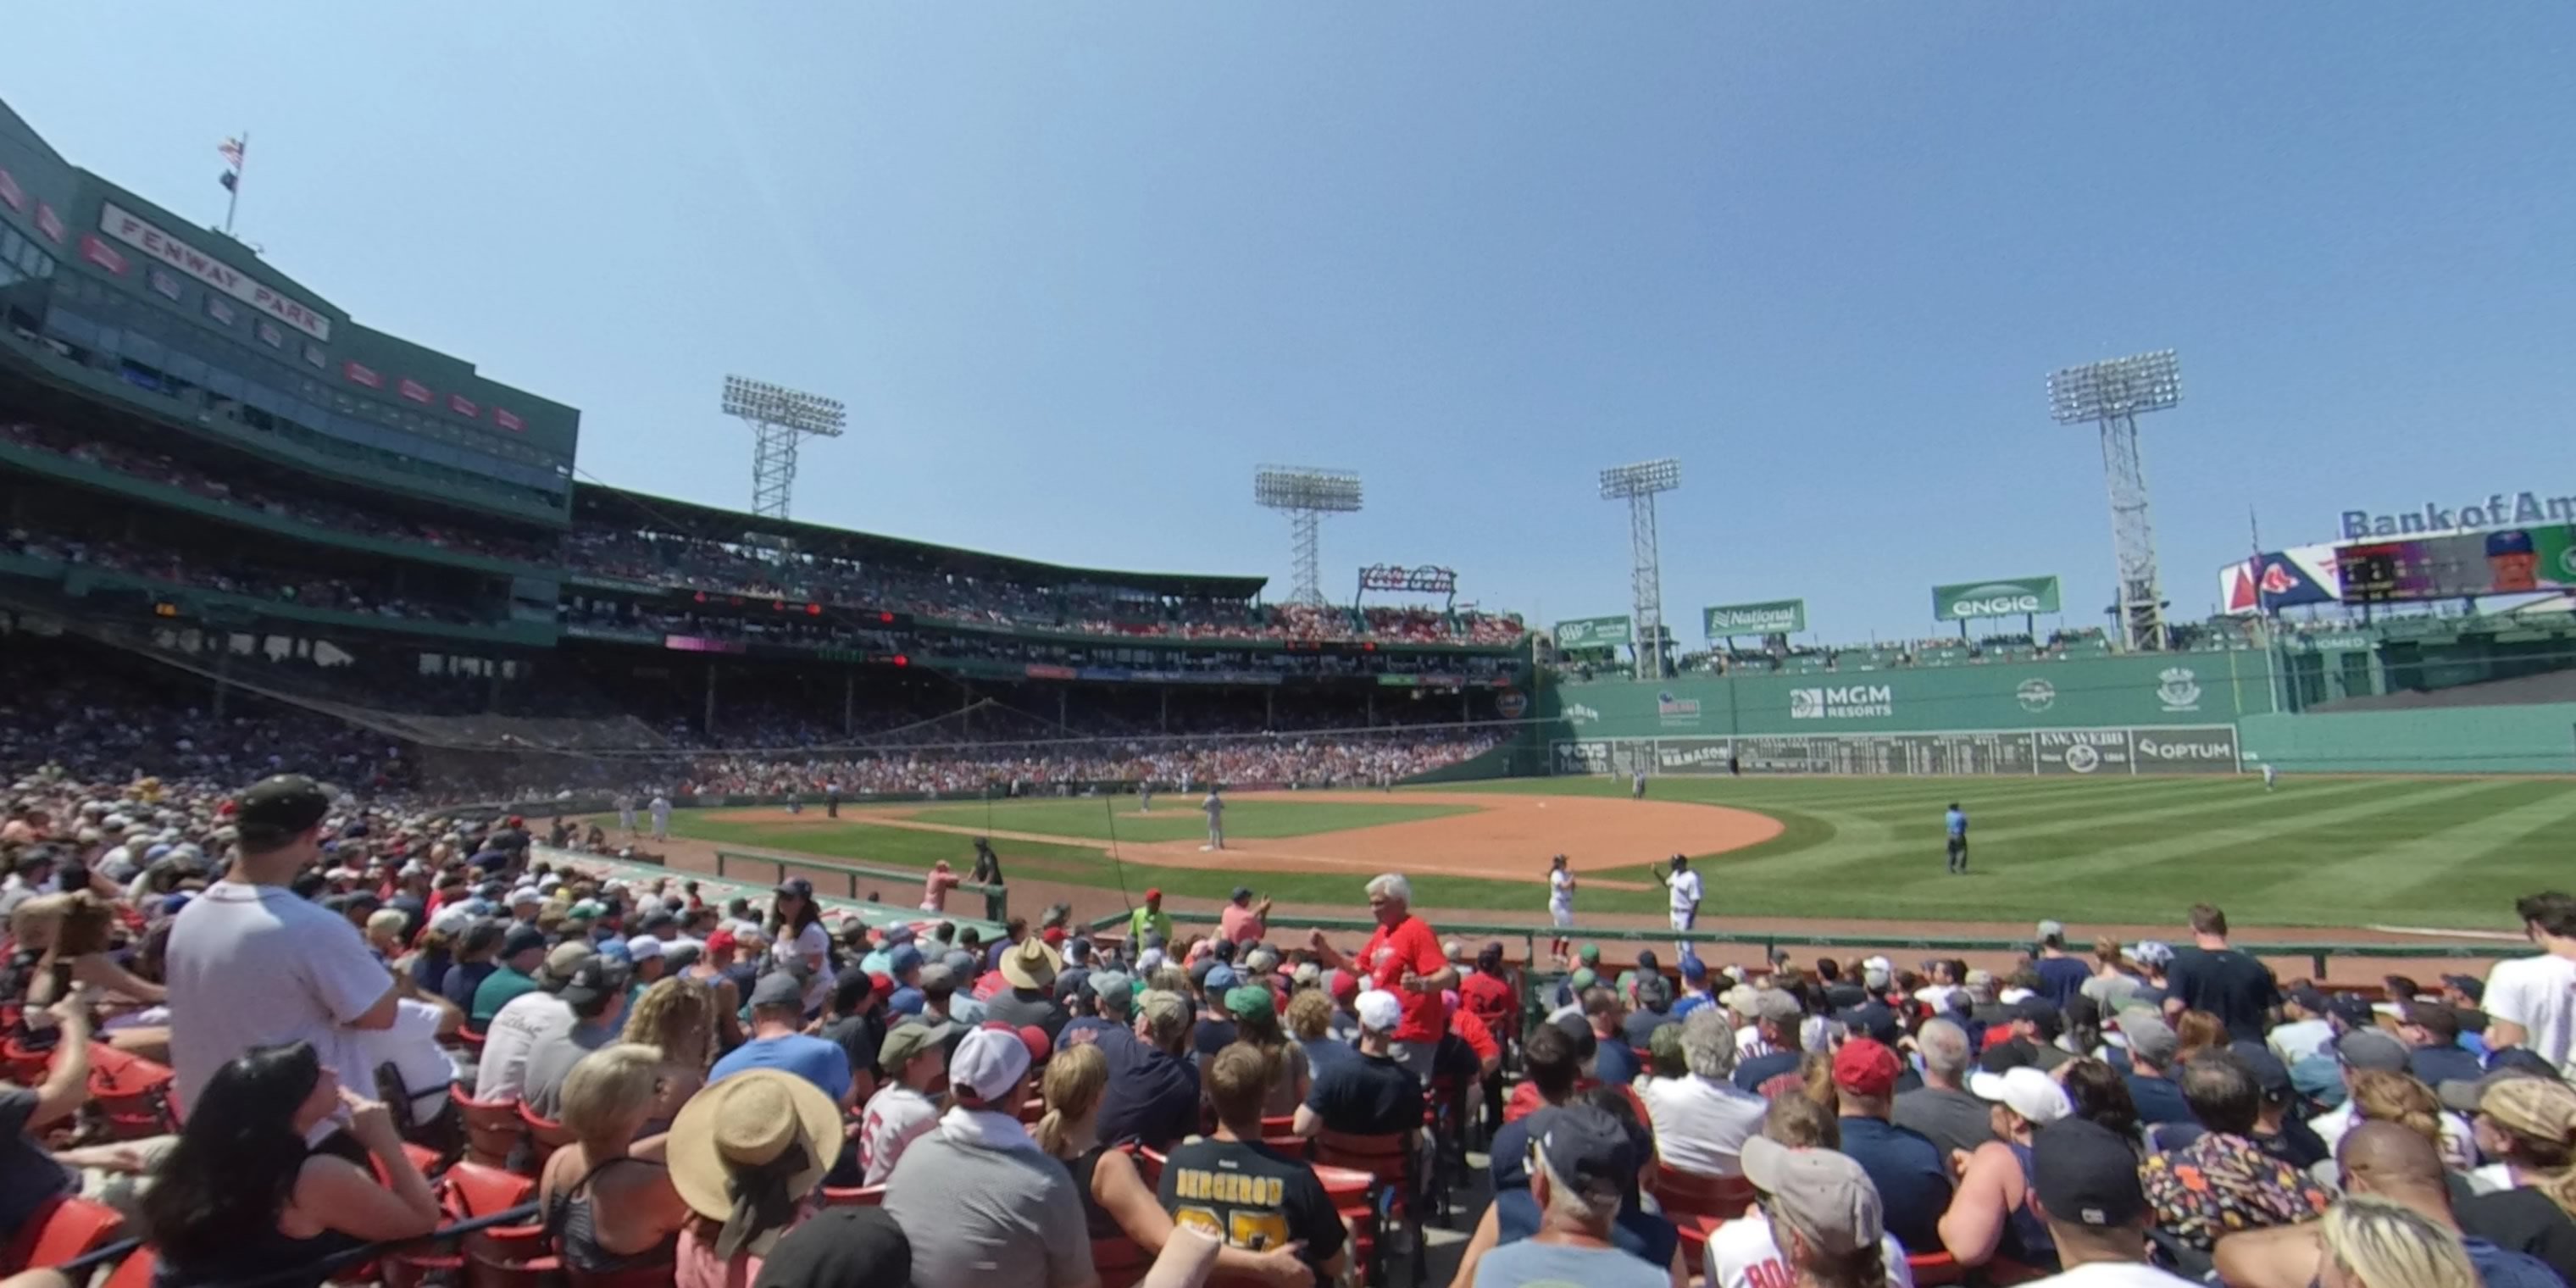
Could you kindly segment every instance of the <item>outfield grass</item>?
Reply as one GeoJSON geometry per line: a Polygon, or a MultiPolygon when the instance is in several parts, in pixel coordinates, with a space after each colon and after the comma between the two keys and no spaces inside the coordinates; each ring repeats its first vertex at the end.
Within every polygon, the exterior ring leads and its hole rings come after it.
{"type": "MultiPolygon", "coordinates": [[[[2240,925],[2337,926],[2376,924],[2510,930],[2515,897],[2573,882],[2565,841],[2576,818],[2576,781],[2374,777],[2288,779],[2271,795],[2250,777],[2151,779],[1655,779],[1653,798],[1721,804],[1776,816],[1786,829],[1764,844],[1707,859],[1709,913],[1929,920],[2020,920],[2176,924],[2192,901],[2214,900],[2240,925]],[[1971,815],[1972,875],[1954,878],[1943,871],[1941,811],[1956,799],[1971,815]]],[[[835,828],[759,825],[681,810],[674,828],[690,836],[915,867],[968,855],[966,838],[849,822],[835,828]]],[[[1535,882],[1417,875],[1417,901],[1427,907],[1539,913],[1545,896],[1535,882]]],[[[1010,871],[1084,884],[1118,886],[1122,875],[1096,846],[999,843],[1010,871]]],[[[1291,835],[1395,820],[1345,812],[1403,807],[1403,792],[1384,805],[1252,801],[1283,830],[1252,833],[1227,820],[1233,835],[1291,835]]],[[[997,804],[993,827],[1058,835],[1105,835],[1100,802],[997,804]],[[1019,811],[1071,809],[1065,825],[1037,826],[1019,811]]],[[[1246,873],[1215,864],[1205,869],[1126,867],[1123,883],[1221,899],[1246,873]]],[[[1286,901],[1360,904],[1357,878],[1347,874],[1260,874],[1246,882],[1286,901]]],[[[1443,785],[1439,790],[1621,797],[1625,780],[1541,779],[1443,785]]],[[[1585,889],[1578,911],[1651,912],[1661,908],[1661,891],[1585,889]]],[[[978,805],[933,807],[939,821],[982,826],[978,805]]],[[[1193,810],[1168,839],[1195,837],[1204,823],[1193,810]]],[[[1133,830],[1122,812],[1117,831],[1123,840],[1159,839],[1133,830]]],[[[1603,874],[1645,879],[1643,867],[1603,874]]]]}
{"type": "MultiPolygon", "coordinates": [[[[903,816],[931,823],[1107,841],[1152,842],[1205,839],[1206,821],[1198,796],[1164,796],[1149,814],[1139,814],[1133,797],[1057,799],[994,802],[989,808],[981,803],[887,808],[903,816]]],[[[1435,818],[1475,811],[1472,805],[1397,802],[1393,798],[1386,802],[1306,802],[1271,800],[1229,800],[1224,813],[1225,832],[1233,839],[1273,839],[1435,818]]]]}

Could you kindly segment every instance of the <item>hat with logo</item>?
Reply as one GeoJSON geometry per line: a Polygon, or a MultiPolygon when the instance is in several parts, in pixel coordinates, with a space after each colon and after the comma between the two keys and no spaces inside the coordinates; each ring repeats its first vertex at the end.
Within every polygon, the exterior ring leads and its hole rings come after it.
{"type": "Polygon", "coordinates": [[[1746,1179],[1769,1200],[1765,1210],[1789,1223],[1817,1252],[1836,1258],[1878,1245],[1885,1236],[1882,1208],[1877,1190],[1858,1163],[1836,1149],[1790,1148],[1761,1135],[1745,1140],[1740,1157],[1746,1179]]]}
{"type": "Polygon", "coordinates": [[[891,1075],[899,1075],[906,1064],[922,1053],[943,1047],[959,1027],[947,1022],[935,1023],[909,1021],[894,1026],[888,1030],[879,1047],[877,1065],[891,1075]]]}
{"type": "Polygon", "coordinates": [[[949,1078],[952,1090],[987,1105],[1006,1094],[1027,1072],[1031,1063],[1030,1051],[1016,1031],[1006,1028],[977,1029],[964,1035],[950,1058],[949,1078]]]}
{"type": "Polygon", "coordinates": [[[2042,1127],[2034,1136],[2031,1151],[2032,1190],[2050,1220],[2087,1228],[2118,1228],[2138,1222],[2149,1209],[2138,1173],[2137,1156],[2129,1140],[2090,1120],[2069,1117],[2042,1127]]]}
{"type": "Polygon", "coordinates": [[[1892,1048],[1872,1038],[1861,1037],[1848,1040],[1835,1054],[1832,1067],[1833,1082],[1837,1087],[1863,1096],[1883,1097],[1891,1094],[1901,1071],[1901,1062],[1892,1048]]]}
{"type": "Polygon", "coordinates": [[[1594,1203],[1619,1202],[1635,1184],[1643,1162],[1630,1135],[1608,1112],[1586,1103],[1544,1110],[1529,1122],[1532,1151],[1542,1160],[1549,1175],[1594,1203]]]}
{"type": "Polygon", "coordinates": [[[1363,1029],[1370,1032],[1385,1033],[1392,1032],[1402,1021],[1402,1003],[1394,993],[1384,990],[1372,989],[1359,995],[1354,1009],[1363,1029]]]}
{"type": "Polygon", "coordinates": [[[1970,1093],[1981,1099],[2002,1104],[2036,1127],[2059,1121],[2073,1114],[2072,1104],[2062,1087],[2047,1073],[2033,1066],[2020,1066],[1999,1074],[1979,1071],[1969,1075],[1968,1086],[1970,1093]]]}
{"type": "Polygon", "coordinates": [[[575,1007],[587,1006],[609,996],[625,992],[631,978],[627,968],[607,959],[593,957],[577,968],[559,995],[567,1003],[575,1007]]]}
{"type": "Polygon", "coordinates": [[[260,845],[286,840],[321,824],[331,809],[328,795],[311,779],[302,775],[288,774],[263,779],[244,792],[236,804],[234,821],[247,844],[260,845]]]}

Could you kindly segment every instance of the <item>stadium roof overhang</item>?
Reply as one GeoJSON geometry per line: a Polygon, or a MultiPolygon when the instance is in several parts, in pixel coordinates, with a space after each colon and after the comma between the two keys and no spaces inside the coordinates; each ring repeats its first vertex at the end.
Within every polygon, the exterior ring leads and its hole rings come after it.
{"type": "Polygon", "coordinates": [[[798,550],[830,553],[922,571],[1002,580],[1021,585],[1056,586],[1089,582],[1175,596],[1251,600],[1266,586],[1266,577],[1142,572],[1075,567],[750,514],[584,482],[575,488],[574,524],[612,522],[706,539],[734,541],[752,533],[792,541],[798,550]]]}

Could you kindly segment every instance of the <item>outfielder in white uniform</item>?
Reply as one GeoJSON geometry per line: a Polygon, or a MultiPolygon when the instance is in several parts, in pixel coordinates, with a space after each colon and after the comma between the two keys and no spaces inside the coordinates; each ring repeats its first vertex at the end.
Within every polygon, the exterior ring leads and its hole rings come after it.
{"type": "Polygon", "coordinates": [[[2264,788],[2267,792],[2274,791],[2277,777],[2277,766],[2269,761],[2262,764],[2261,770],[2264,788]]]}
{"type": "Polygon", "coordinates": [[[1549,910],[1553,925],[1559,933],[1551,941],[1551,957],[1562,957],[1570,950],[1571,940],[1565,933],[1573,927],[1573,896],[1578,882],[1568,869],[1566,855],[1558,854],[1553,857],[1549,874],[1549,910]]]}
{"type": "Polygon", "coordinates": [[[1153,784],[1149,779],[1140,784],[1139,793],[1139,814],[1145,814],[1150,813],[1150,806],[1153,794],[1153,784]]]}
{"type": "Polygon", "coordinates": [[[1208,851],[1221,851],[1225,849],[1222,818],[1225,804],[1217,787],[1212,786],[1201,807],[1207,815],[1208,833],[1208,842],[1202,849],[1208,851]]]}
{"type": "MultiPolygon", "coordinates": [[[[1687,855],[1675,854],[1670,860],[1669,871],[1653,870],[1658,879],[1668,888],[1671,924],[1676,933],[1686,933],[1693,929],[1703,893],[1701,874],[1689,869],[1687,855]]],[[[1676,958],[1689,952],[1687,940],[1677,939],[1675,943],[1676,958]]]]}
{"type": "Polygon", "coordinates": [[[652,837],[656,840],[667,840],[672,804],[666,795],[658,792],[649,803],[653,826],[652,837]]]}
{"type": "Polygon", "coordinates": [[[637,815],[635,798],[630,793],[617,796],[616,803],[621,829],[629,839],[637,834],[637,815]]]}

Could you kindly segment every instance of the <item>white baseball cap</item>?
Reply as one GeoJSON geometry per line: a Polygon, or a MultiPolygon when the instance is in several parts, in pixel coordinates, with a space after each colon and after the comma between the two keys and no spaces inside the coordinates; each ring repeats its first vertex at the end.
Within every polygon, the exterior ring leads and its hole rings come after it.
{"type": "Polygon", "coordinates": [[[649,934],[638,934],[627,940],[626,945],[629,958],[638,963],[647,960],[659,959],[664,956],[665,943],[649,934]]]}
{"type": "Polygon", "coordinates": [[[2035,1126],[2045,1125],[2073,1116],[2073,1107],[2062,1087],[2044,1071],[2032,1066],[2019,1066],[2000,1074],[1979,1071],[1971,1074],[1967,1089],[1980,1099],[2001,1103],[2035,1126]]]}
{"type": "Polygon", "coordinates": [[[953,1088],[969,1091],[980,1101],[988,1104],[1005,1093],[1028,1071],[1031,1055],[1018,1033],[994,1029],[977,1029],[962,1038],[949,1060],[949,1080],[953,1088]]]}
{"type": "Polygon", "coordinates": [[[1402,1022],[1402,1003],[1395,993],[1379,989],[1373,989],[1360,994],[1356,1000],[1355,1011],[1364,1030],[1383,1033],[1390,1032],[1402,1022]]]}

